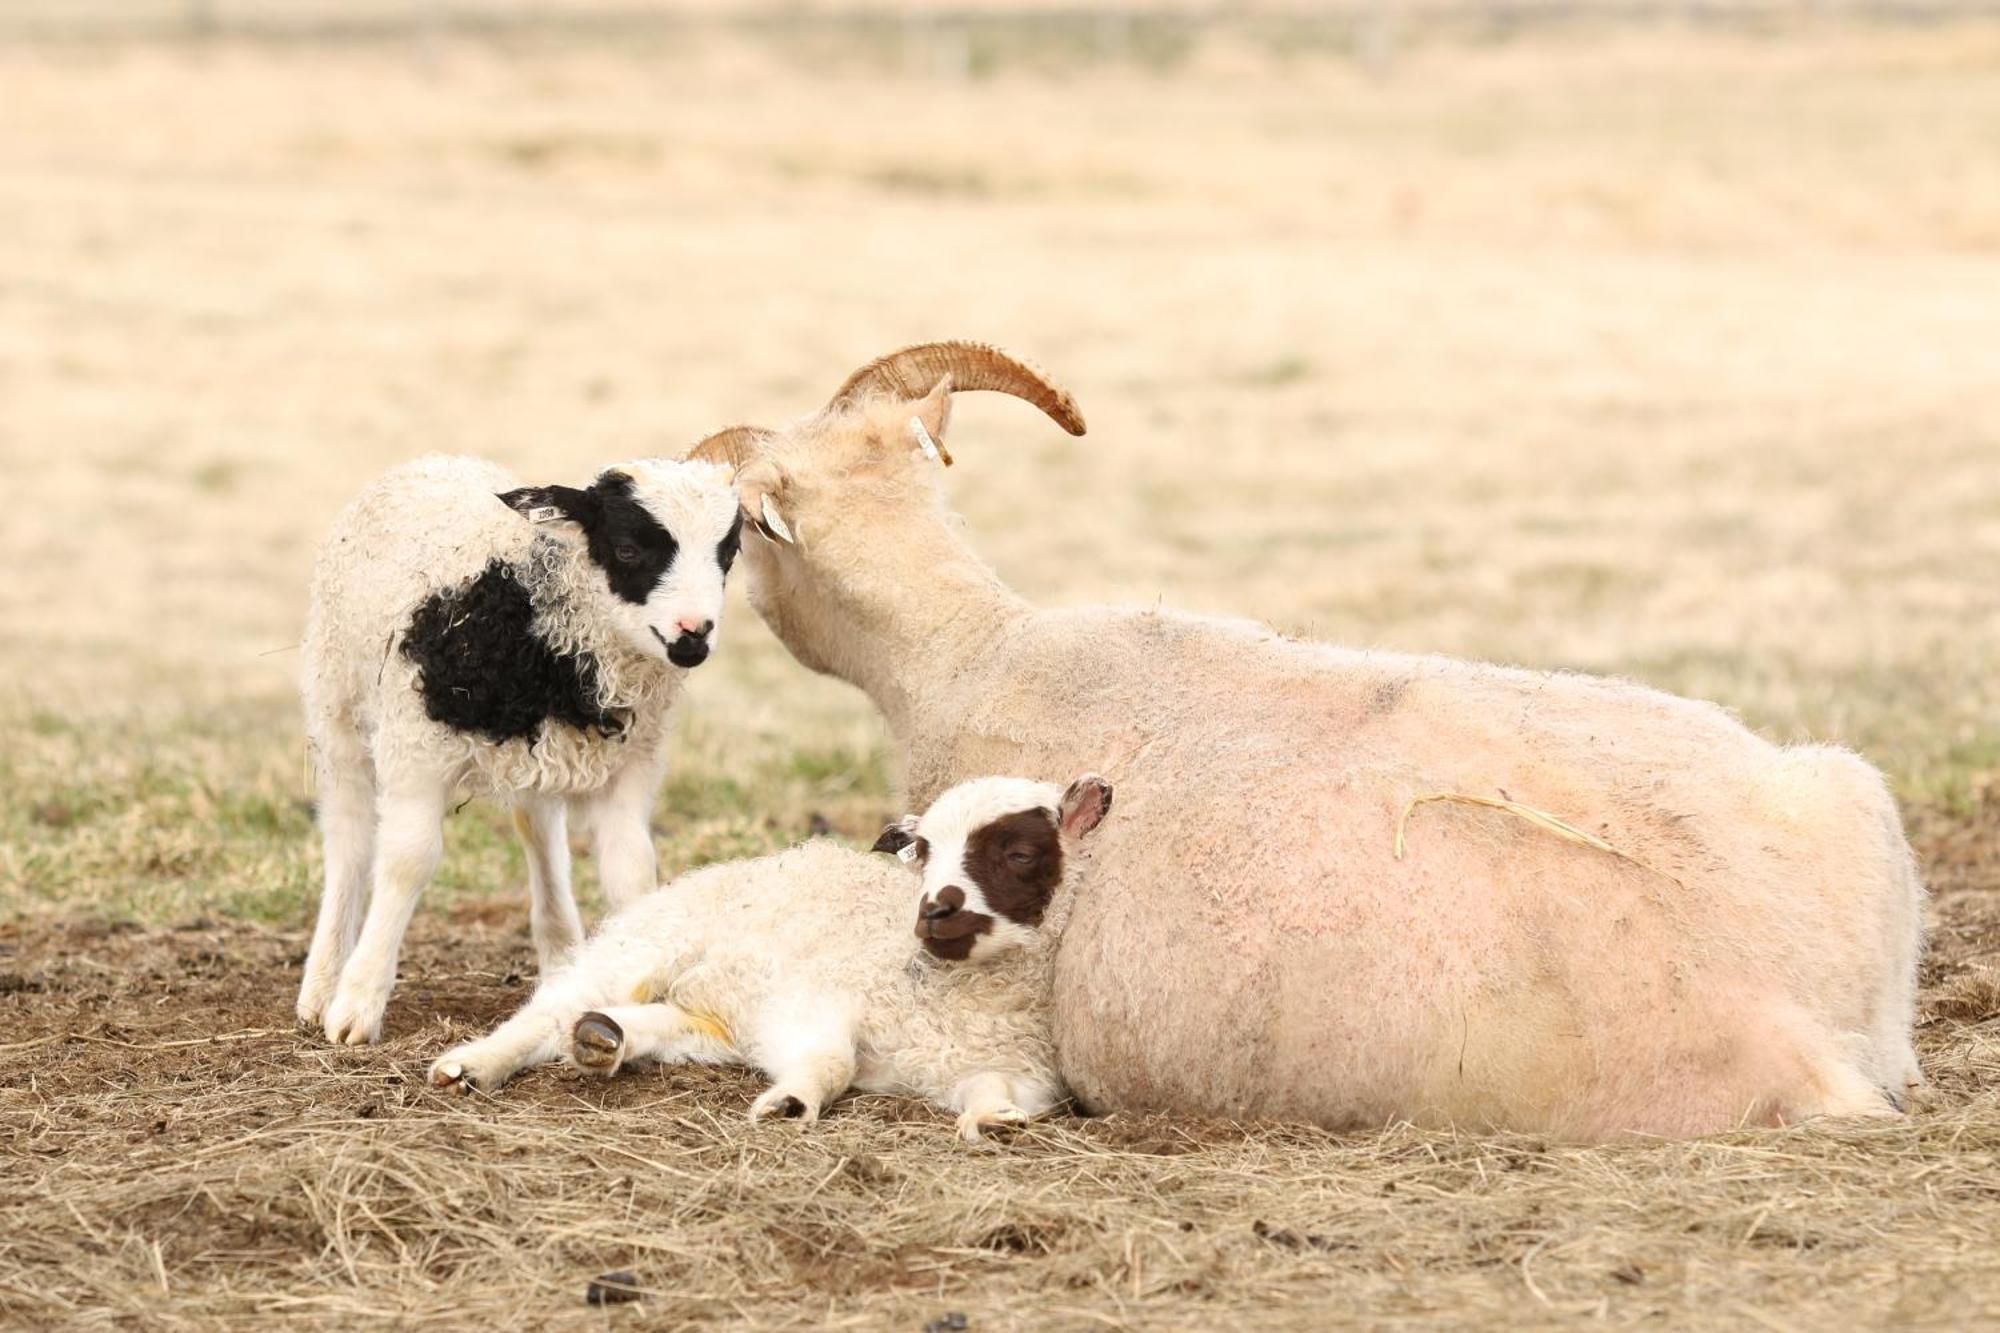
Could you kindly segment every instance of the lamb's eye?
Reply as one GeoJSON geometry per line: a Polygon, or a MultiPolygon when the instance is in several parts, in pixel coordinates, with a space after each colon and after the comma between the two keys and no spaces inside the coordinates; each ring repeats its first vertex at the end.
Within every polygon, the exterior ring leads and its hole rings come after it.
{"type": "Polygon", "coordinates": [[[1036,854],[1030,849],[1017,847],[1008,851],[1006,855],[1009,864],[1018,869],[1026,869],[1032,866],[1037,859],[1036,854]]]}
{"type": "Polygon", "coordinates": [[[634,564],[640,559],[641,552],[637,546],[628,542],[621,542],[614,549],[614,558],[621,564],[634,564]]]}

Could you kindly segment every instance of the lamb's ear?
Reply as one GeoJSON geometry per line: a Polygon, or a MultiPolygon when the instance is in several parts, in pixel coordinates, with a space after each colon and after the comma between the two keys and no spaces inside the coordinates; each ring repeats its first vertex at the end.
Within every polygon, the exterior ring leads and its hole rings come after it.
{"type": "Polygon", "coordinates": [[[1085,774],[1072,782],[1062,797],[1058,812],[1058,824],[1063,837],[1079,838],[1094,830],[1109,812],[1113,797],[1113,787],[1096,774],[1085,774]]]}
{"type": "Polygon", "coordinates": [[[539,524],[566,521],[588,528],[598,512],[598,498],[589,492],[566,486],[557,485],[540,487],[524,487],[497,494],[497,498],[528,521],[539,524]]]}
{"type": "Polygon", "coordinates": [[[899,855],[915,841],[918,816],[910,814],[885,826],[880,835],[871,848],[872,851],[899,855]]]}

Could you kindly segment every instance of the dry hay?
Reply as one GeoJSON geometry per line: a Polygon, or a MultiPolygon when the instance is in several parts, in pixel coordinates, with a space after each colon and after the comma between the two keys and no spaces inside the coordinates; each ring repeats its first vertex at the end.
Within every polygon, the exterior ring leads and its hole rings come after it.
{"type": "Polygon", "coordinates": [[[1943,919],[1925,978],[1924,1062],[1934,1082],[1918,1115],[1892,1124],[1829,1124],[1601,1149],[1393,1127],[1372,1135],[1143,1117],[1053,1118],[1001,1144],[960,1146],[942,1113],[881,1097],[846,1102],[817,1127],[744,1121],[757,1080],[745,1071],[672,1069],[595,1082],[558,1068],[531,1073],[496,1097],[465,1101],[430,1090],[423,1069],[444,1043],[495,1019],[525,996],[531,953],[522,931],[487,927],[478,908],[414,938],[384,1047],[347,1052],[276,1025],[288,1009],[302,942],[290,934],[202,922],[155,932],[78,923],[10,926],[0,953],[0,1127],[7,1190],[0,1197],[0,1314],[17,1322],[253,1323],[280,1313],[332,1324],[427,1315],[515,1328],[572,1320],[915,1328],[959,1311],[973,1328],[1515,1322],[1599,1314],[1615,1321],[1958,1324],[2000,1315],[2000,1064],[1996,850],[2000,801],[1987,800],[1971,819],[1920,816],[1943,919]],[[635,1275],[642,1300],[605,1309],[585,1304],[590,1280],[621,1269],[635,1275]]]}

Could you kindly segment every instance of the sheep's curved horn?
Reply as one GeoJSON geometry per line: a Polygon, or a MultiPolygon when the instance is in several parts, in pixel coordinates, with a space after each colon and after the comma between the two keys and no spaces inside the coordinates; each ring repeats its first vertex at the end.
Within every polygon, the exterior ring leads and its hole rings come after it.
{"type": "Polygon", "coordinates": [[[739,469],[755,457],[761,444],[775,437],[776,433],[767,429],[743,425],[737,425],[710,434],[692,446],[681,456],[685,459],[722,463],[739,469]]]}
{"type": "Polygon", "coordinates": [[[875,359],[854,372],[832,397],[829,407],[861,402],[880,394],[895,394],[905,398],[918,398],[930,392],[948,374],[956,390],[990,390],[1006,393],[1034,404],[1071,435],[1083,436],[1086,422],[1072,396],[1031,364],[988,344],[966,341],[948,341],[913,345],[875,359]]]}

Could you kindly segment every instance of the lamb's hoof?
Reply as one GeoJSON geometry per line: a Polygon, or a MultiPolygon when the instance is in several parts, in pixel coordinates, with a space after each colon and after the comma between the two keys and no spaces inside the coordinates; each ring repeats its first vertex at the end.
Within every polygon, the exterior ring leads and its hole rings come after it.
{"type": "Polygon", "coordinates": [[[386,996],[364,996],[357,990],[343,990],[335,995],[324,1016],[323,1025],[326,1038],[334,1044],[351,1045],[370,1045],[380,1039],[386,996]]]}
{"type": "Polygon", "coordinates": [[[442,1059],[431,1067],[430,1078],[432,1085],[441,1089],[453,1089],[461,1095],[467,1095],[478,1089],[477,1080],[461,1061],[450,1059],[442,1059]]]}
{"type": "Polygon", "coordinates": [[[601,1012],[591,1011],[578,1018],[572,1030],[571,1056],[577,1067],[605,1074],[614,1073],[620,1064],[624,1033],[616,1022],[601,1012]]]}
{"type": "Polygon", "coordinates": [[[819,1113],[818,1108],[798,1096],[773,1088],[758,1097],[750,1108],[749,1117],[754,1122],[774,1115],[789,1119],[798,1119],[808,1123],[816,1122],[819,1113]]]}
{"type": "Polygon", "coordinates": [[[965,1142],[979,1142],[982,1136],[981,1129],[1013,1129],[1026,1125],[1030,1118],[1024,1110],[1012,1105],[1006,1105],[981,1112],[966,1112],[958,1117],[957,1126],[959,1135],[965,1142]]]}

